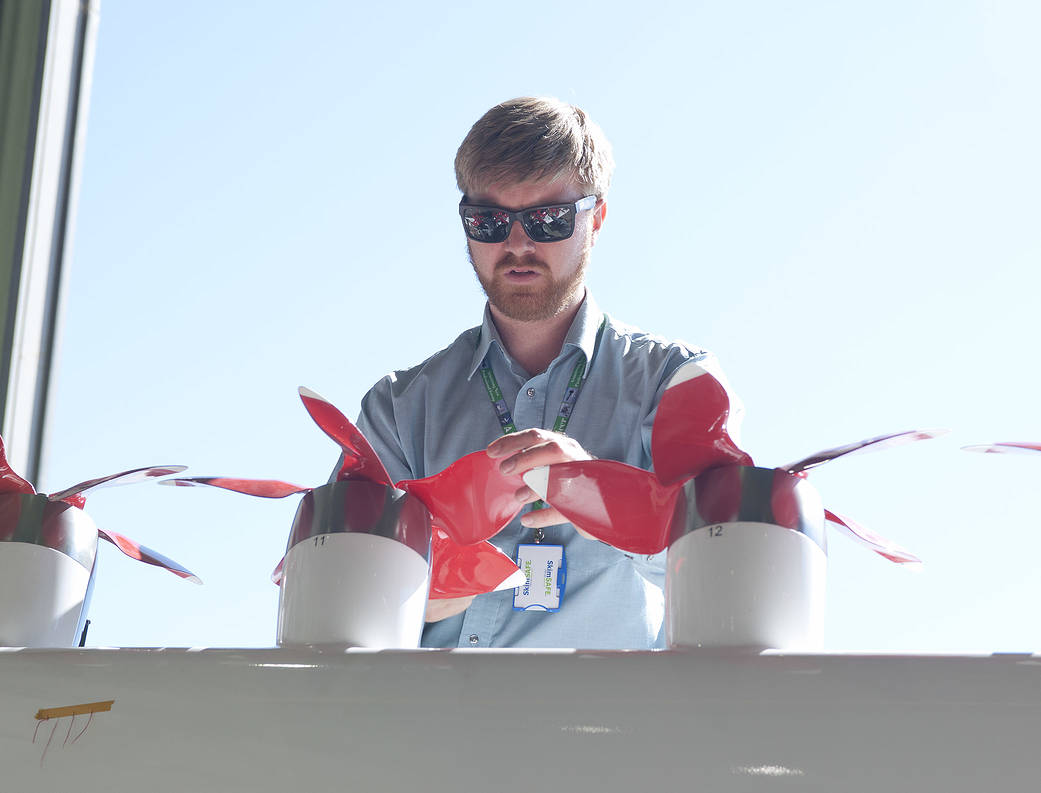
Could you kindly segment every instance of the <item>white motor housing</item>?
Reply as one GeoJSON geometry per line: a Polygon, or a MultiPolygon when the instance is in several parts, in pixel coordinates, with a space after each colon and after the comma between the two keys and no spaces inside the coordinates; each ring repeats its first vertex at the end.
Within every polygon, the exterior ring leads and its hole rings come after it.
{"type": "Polygon", "coordinates": [[[396,488],[361,480],[346,480],[319,487],[305,495],[295,516],[284,564],[279,602],[277,642],[280,646],[332,646],[386,648],[418,648],[424,620],[430,576],[431,521],[429,513],[418,499],[396,488]]]}
{"type": "Polygon", "coordinates": [[[685,484],[686,518],[674,523],[667,559],[665,598],[667,643],[671,647],[738,647],[750,649],[812,650],[821,647],[825,601],[827,556],[823,508],[816,490],[803,479],[777,469],[729,466],[706,472],[685,484]]]}
{"type": "Polygon", "coordinates": [[[0,493],[0,647],[72,647],[77,645],[81,635],[95,567],[98,538],[97,527],[83,510],[62,502],[51,502],[45,496],[14,493],[0,493]]]}

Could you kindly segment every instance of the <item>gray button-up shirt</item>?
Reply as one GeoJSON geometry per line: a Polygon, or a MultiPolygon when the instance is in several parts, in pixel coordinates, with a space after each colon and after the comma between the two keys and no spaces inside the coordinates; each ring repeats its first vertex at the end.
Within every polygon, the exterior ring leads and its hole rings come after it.
{"type": "MultiPolygon", "coordinates": [[[[584,382],[566,431],[592,455],[649,469],[651,429],[658,401],[670,374],[686,360],[709,358],[709,354],[680,343],[672,343],[604,316],[588,292],[558,356],[545,371],[532,377],[508,355],[487,307],[482,325],[464,332],[449,346],[418,366],[383,377],[364,397],[358,424],[395,481],[434,475],[465,454],[484,448],[503,431],[478,371],[485,358],[493,370],[518,429],[552,428],[575,364],[583,355],[587,361],[584,382]]],[[[513,589],[478,596],[465,613],[425,626],[423,646],[550,647],[645,649],[664,646],[664,552],[652,557],[629,554],[577,534],[569,523],[546,528],[544,542],[564,545],[567,575],[560,611],[550,613],[513,610],[513,589]]],[[[518,517],[490,541],[515,560],[518,543],[533,542],[533,530],[522,527],[518,517]]]]}

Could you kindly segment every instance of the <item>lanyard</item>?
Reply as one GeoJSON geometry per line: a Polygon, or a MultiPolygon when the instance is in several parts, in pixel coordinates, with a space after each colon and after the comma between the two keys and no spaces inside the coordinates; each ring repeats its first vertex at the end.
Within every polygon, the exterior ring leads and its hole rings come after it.
{"type": "MultiPolygon", "coordinates": [[[[553,431],[564,434],[580,392],[586,367],[586,362],[583,356],[574,366],[556,418],[554,422],[553,431]]],[[[481,363],[480,371],[482,379],[502,429],[504,435],[515,433],[517,429],[491,367],[486,360],[481,363]]]]}
{"type": "MultiPolygon", "coordinates": [[[[561,434],[565,432],[581,389],[587,364],[583,355],[574,366],[553,426],[553,431],[561,434]]],[[[504,435],[515,433],[517,429],[504,398],[500,387],[489,363],[486,358],[480,365],[480,373],[491,403],[495,411],[504,435]]],[[[593,354],[595,355],[606,321],[601,324],[598,332],[593,354]]],[[[543,530],[538,527],[535,531],[535,542],[539,544],[544,537],[543,530]]],[[[532,504],[532,510],[543,509],[545,504],[541,499],[532,504]]]]}

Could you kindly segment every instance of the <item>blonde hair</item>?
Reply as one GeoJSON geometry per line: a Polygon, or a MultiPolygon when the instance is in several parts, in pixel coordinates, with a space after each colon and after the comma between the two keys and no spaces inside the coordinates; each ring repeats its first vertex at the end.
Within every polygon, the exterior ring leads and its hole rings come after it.
{"type": "Polygon", "coordinates": [[[598,125],[580,108],[550,97],[521,97],[501,103],[490,109],[475,123],[458,149],[455,160],[457,186],[466,195],[492,185],[568,177],[572,178],[588,193],[603,199],[608,190],[614,166],[610,143],[598,125]]]}

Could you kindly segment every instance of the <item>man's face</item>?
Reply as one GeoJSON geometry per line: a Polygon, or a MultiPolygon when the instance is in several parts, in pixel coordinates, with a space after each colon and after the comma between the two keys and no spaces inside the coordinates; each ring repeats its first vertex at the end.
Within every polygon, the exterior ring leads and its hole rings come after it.
{"type": "MultiPolygon", "coordinates": [[[[550,318],[566,310],[582,299],[584,275],[590,254],[605,213],[605,206],[600,201],[595,208],[577,214],[574,233],[567,240],[545,243],[533,242],[518,221],[514,222],[507,240],[497,243],[468,242],[471,263],[492,307],[508,318],[521,321],[536,321],[550,318]]],[[[514,210],[559,203],[573,203],[584,196],[582,189],[568,179],[491,186],[467,197],[471,203],[514,210]]]]}

